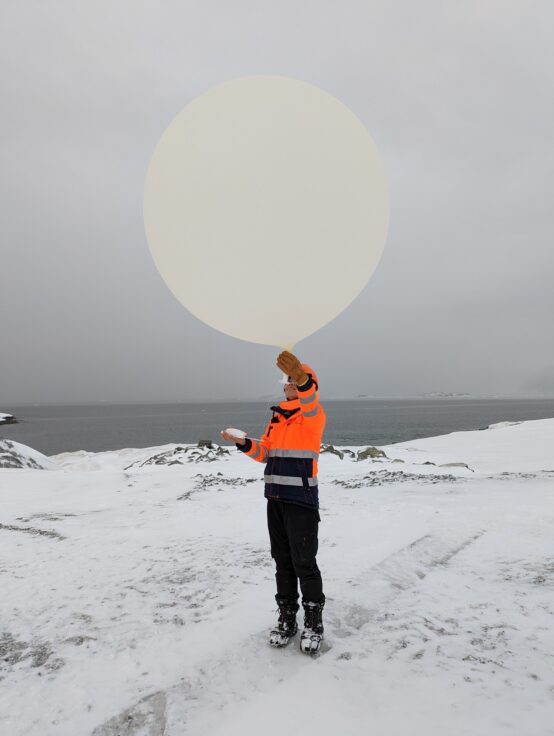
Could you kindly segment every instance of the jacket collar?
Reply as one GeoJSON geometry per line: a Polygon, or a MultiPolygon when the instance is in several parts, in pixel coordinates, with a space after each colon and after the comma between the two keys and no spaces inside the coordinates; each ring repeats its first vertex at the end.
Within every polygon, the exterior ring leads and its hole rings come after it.
{"type": "Polygon", "coordinates": [[[272,423],[279,422],[277,415],[282,415],[287,422],[295,415],[300,411],[300,403],[298,399],[288,401],[283,401],[277,406],[272,406],[271,409],[273,410],[274,414],[272,419],[272,423]]]}
{"type": "Polygon", "coordinates": [[[279,403],[279,407],[282,409],[287,410],[291,410],[295,409],[300,408],[300,404],[299,399],[295,399],[287,401],[286,400],[279,403]]]}

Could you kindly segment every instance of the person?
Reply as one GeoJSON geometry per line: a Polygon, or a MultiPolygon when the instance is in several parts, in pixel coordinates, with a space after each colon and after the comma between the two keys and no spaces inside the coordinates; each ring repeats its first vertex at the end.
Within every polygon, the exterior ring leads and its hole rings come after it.
{"type": "Polygon", "coordinates": [[[221,433],[225,440],[234,441],[238,449],[251,459],[266,464],[264,476],[271,554],[275,562],[277,592],[275,596],[279,611],[278,625],[270,632],[269,643],[277,647],[285,646],[297,632],[298,586],[299,581],[304,612],[304,629],[299,640],[302,652],[313,654],[319,651],[324,632],[322,613],[325,602],[321,574],[316,561],[318,546],[318,526],[320,522],[317,473],[319,453],[326,415],[319,401],[318,377],[313,369],[287,350],[278,355],[276,366],[288,376],[284,388],[285,400],[272,407],[273,415],[261,439],[239,438],[225,431],[221,433]]]}

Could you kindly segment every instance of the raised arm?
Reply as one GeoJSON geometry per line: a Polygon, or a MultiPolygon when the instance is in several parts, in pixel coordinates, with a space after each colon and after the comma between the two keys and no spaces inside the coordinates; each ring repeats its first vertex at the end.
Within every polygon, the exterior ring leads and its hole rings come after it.
{"type": "Polygon", "coordinates": [[[317,388],[317,384],[313,381],[311,376],[308,376],[304,384],[300,385],[297,384],[298,400],[299,398],[301,412],[305,418],[312,419],[317,417],[319,410],[319,393],[317,388]]]}
{"type": "Polygon", "coordinates": [[[306,419],[311,420],[317,419],[320,414],[318,387],[312,376],[305,372],[304,368],[296,356],[287,351],[283,351],[278,357],[277,362],[277,366],[282,370],[295,382],[302,414],[306,419]]]}

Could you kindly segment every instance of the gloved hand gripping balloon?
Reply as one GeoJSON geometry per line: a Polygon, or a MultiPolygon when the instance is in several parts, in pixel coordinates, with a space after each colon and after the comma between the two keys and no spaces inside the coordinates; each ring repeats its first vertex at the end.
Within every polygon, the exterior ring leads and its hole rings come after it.
{"type": "Polygon", "coordinates": [[[277,358],[277,367],[285,373],[298,386],[303,386],[308,381],[309,377],[304,371],[300,362],[296,356],[287,351],[282,351],[277,358]]]}

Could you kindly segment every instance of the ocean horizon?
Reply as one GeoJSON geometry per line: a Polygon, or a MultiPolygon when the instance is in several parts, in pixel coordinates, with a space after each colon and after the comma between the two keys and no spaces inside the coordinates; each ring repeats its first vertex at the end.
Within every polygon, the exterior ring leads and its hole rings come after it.
{"type": "MultiPolygon", "coordinates": [[[[174,443],[195,443],[203,439],[220,443],[220,430],[232,426],[243,429],[251,436],[260,437],[271,417],[271,405],[278,403],[278,396],[262,400],[222,400],[175,402],[146,402],[34,403],[2,404],[0,410],[14,415],[19,423],[0,425],[0,437],[25,444],[47,455],[83,450],[96,452],[134,447],[148,447],[174,443]]],[[[492,424],[505,421],[521,421],[554,417],[554,398],[506,398],[465,396],[455,398],[433,397],[400,398],[394,397],[335,399],[328,398],[321,401],[328,418],[322,442],[341,446],[383,445],[458,431],[482,430],[492,424]]]]}

